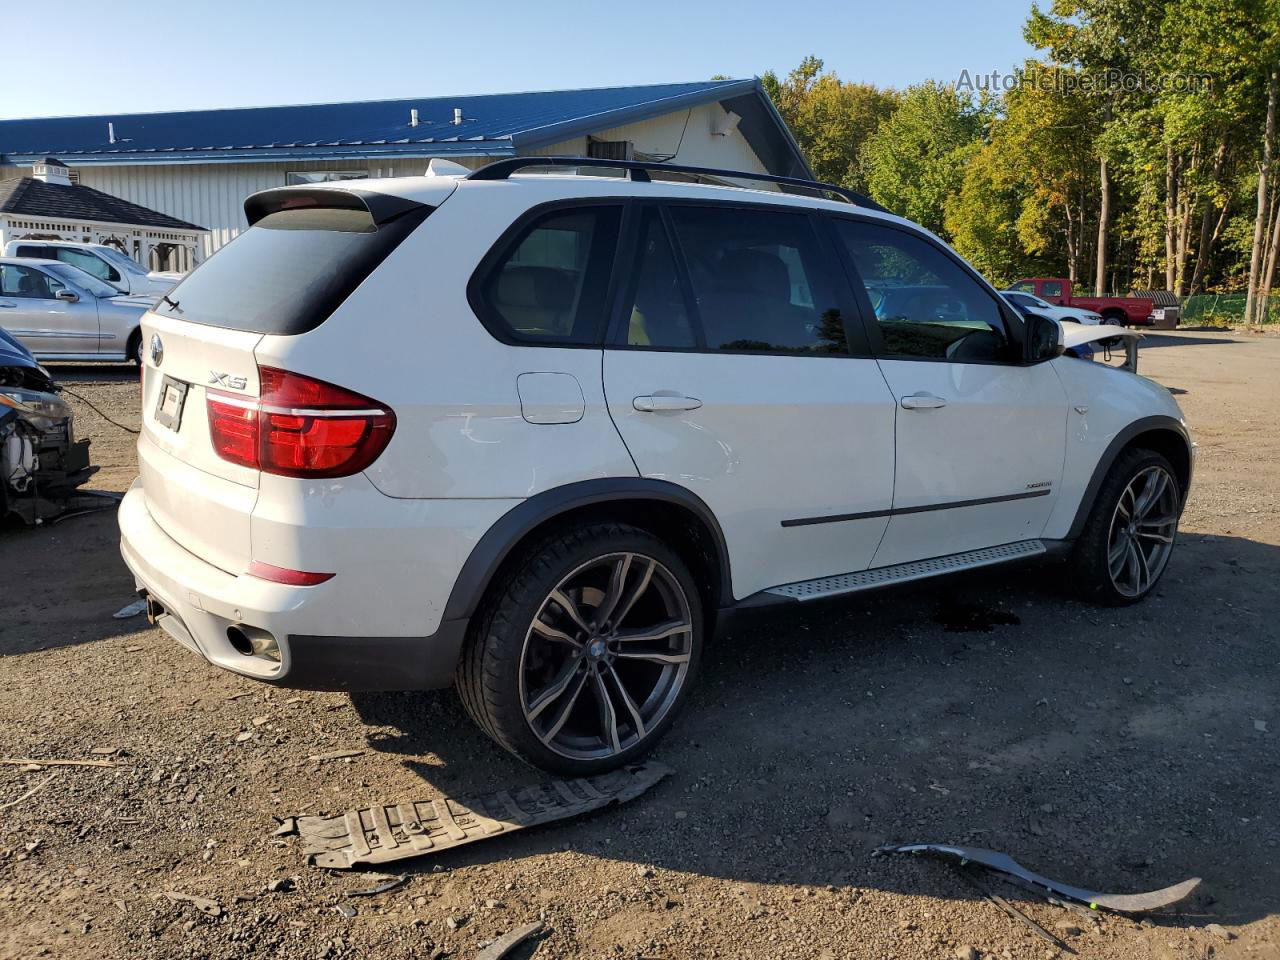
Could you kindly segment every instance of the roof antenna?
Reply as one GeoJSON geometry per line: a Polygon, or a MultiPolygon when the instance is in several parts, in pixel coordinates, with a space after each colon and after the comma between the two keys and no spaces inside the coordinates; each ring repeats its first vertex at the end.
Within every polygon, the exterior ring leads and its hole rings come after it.
{"type": "Polygon", "coordinates": [[[453,125],[462,125],[464,121],[462,108],[455,107],[453,111],[453,125]]]}
{"type": "Polygon", "coordinates": [[[116,143],[116,140],[113,122],[108,122],[107,126],[108,128],[108,135],[109,143],[112,144],[116,143]]]}
{"type": "Polygon", "coordinates": [[[410,110],[410,114],[409,127],[417,127],[419,124],[419,118],[418,111],[415,107],[410,110]]]}

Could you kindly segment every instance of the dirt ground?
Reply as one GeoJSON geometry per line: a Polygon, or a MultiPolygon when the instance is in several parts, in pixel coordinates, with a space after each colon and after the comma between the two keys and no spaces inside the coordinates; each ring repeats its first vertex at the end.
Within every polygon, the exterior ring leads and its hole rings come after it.
{"type": "MultiPolygon", "coordinates": [[[[1018,906],[1087,958],[1280,958],[1280,338],[1210,331],[1151,336],[1141,355],[1146,373],[1177,392],[1201,447],[1195,486],[1170,567],[1156,596],[1133,609],[1099,610],[1061,597],[1053,567],[1003,569],[761,620],[716,642],[689,707],[656,753],[676,774],[630,805],[400,865],[408,884],[377,897],[345,898],[343,892],[371,886],[369,874],[328,872],[305,864],[296,837],[273,838],[277,817],[520,786],[543,778],[493,747],[466,719],[453,693],[352,696],[278,691],[209,667],[140,618],[113,620],[134,587],[117,552],[113,510],[40,529],[0,531],[0,757],[87,758],[114,747],[118,767],[0,767],[0,958],[468,958],[500,933],[539,918],[549,932],[517,956],[625,958],[959,958],[1050,958],[1064,954],[975,894],[945,863],[870,855],[884,841],[955,841],[1007,851],[1032,869],[1067,882],[1127,893],[1203,876],[1201,890],[1177,909],[1138,919],[1101,912],[1088,919],[1000,888],[1018,906]],[[160,896],[164,890],[214,899],[224,912],[217,919],[160,896]],[[363,752],[345,761],[308,761],[308,756],[346,748],[363,752]]],[[[98,489],[123,491],[136,471],[131,438],[76,400],[80,431],[93,437],[98,489]]],[[[136,427],[137,379],[126,373],[66,367],[56,375],[115,419],[136,427]]]]}

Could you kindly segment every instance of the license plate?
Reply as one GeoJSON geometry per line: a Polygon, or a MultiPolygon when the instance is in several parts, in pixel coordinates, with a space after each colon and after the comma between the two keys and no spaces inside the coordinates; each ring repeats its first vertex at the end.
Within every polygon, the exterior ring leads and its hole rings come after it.
{"type": "Polygon", "coordinates": [[[155,416],[156,422],[176,432],[179,428],[184,404],[189,384],[166,376],[162,380],[155,416]]]}

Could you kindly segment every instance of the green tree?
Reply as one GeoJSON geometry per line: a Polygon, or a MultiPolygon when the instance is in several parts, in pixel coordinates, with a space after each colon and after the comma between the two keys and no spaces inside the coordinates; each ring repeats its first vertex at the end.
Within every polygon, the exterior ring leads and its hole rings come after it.
{"type": "Polygon", "coordinates": [[[1110,79],[1113,74],[1134,74],[1149,67],[1159,50],[1158,40],[1167,0],[1054,0],[1047,12],[1034,4],[1023,34],[1038,49],[1047,50],[1056,63],[1077,66],[1090,84],[1086,92],[1103,127],[1091,145],[1097,164],[1099,202],[1095,266],[1095,294],[1107,293],[1108,241],[1113,202],[1112,177],[1116,143],[1108,128],[1149,94],[1141,88],[1132,90],[1110,79]]]}
{"type": "Polygon", "coordinates": [[[878,125],[895,110],[899,97],[895,91],[879,89],[871,85],[841,81],[834,72],[824,73],[822,59],[809,55],[782,80],[770,70],[762,78],[762,84],[793,132],[816,176],[821,180],[865,191],[866,185],[863,155],[866,143],[878,125]]]}
{"type": "Polygon", "coordinates": [[[939,233],[945,233],[944,213],[947,199],[961,190],[965,162],[973,154],[972,146],[982,139],[989,114],[971,98],[948,86],[929,82],[906,89],[896,111],[881,123],[866,144],[867,189],[874,199],[894,212],[939,233]]]}
{"type": "MultiPolygon", "coordinates": [[[[1252,202],[1237,191],[1236,199],[1243,210],[1252,205],[1252,222],[1249,240],[1245,322],[1263,317],[1280,240],[1280,192],[1275,171],[1280,107],[1280,0],[1178,0],[1165,22],[1166,48],[1177,67],[1206,74],[1212,79],[1210,89],[1170,95],[1164,102],[1170,136],[1193,137],[1213,159],[1211,175],[1200,178],[1207,208],[1201,222],[1201,238],[1216,232],[1207,225],[1213,218],[1212,208],[1221,203],[1223,211],[1232,199],[1227,185],[1237,158],[1243,158],[1252,171],[1252,202]]],[[[1206,258],[1209,244],[1201,243],[1200,259],[1206,258]]]]}
{"type": "Polygon", "coordinates": [[[995,285],[1004,286],[1028,274],[1036,273],[1036,258],[1028,256],[1019,236],[1017,226],[1021,204],[1021,184],[1010,178],[1005,160],[996,144],[974,145],[968,148],[973,154],[965,165],[961,189],[945,201],[944,225],[950,241],[956,250],[995,285]]]}

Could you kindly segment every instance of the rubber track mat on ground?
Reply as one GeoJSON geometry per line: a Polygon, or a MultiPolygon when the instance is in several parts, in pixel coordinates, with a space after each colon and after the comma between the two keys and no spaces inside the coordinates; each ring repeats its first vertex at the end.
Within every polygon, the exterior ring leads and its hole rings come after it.
{"type": "Polygon", "coordinates": [[[635,798],[672,772],[666,765],[647,761],[593,777],[552,781],[514,791],[503,790],[481,796],[414,801],[350,810],[335,817],[298,817],[296,826],[304,844],[304,851],[313,865],[334,869],[347,869],[357,865],[378,864],[434,853],[544,823],[569,818],[635,798]]]}

